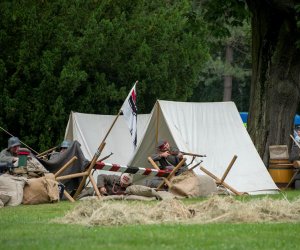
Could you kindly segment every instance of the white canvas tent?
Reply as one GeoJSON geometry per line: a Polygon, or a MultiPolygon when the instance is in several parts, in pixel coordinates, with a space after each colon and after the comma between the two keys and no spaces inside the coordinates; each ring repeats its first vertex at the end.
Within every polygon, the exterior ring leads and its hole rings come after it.
{"type": "MultiPolygon", "coordinates": [[[[201,165],[218,177],[221,178],[234,155],[239,156],[225,180],[226,183],[235,189],[240,192],[247,192],[252,194],[265,193],[271,193],[278,189],[270,176],[255,147],[243,123],[234,102],[195,103],[164,101],[157,101],[151,113],[151,117],[148,124],[146,131],[133,157],[130,162],[130,166],[143,167],[151,167],[146,158],[154,153],[156,144],[158,139],[165,139],[169,141],[171,145],[176,146],[182,151],[200,154],[206,154],[207,156],[201,165]]],[[[205,174],[198,168],[194,171],[198,174],[205,174]]]]}
{"type": "MultiPolygon", "coordinates": [[[[85,157],[89,160],[91,160],[96,152],[102,140],[111,126],[116,116],[112,115],[102,115],[71,112],[65,133],[65,139],[72,140],[76,140],[81,144],[81,148],[85,157]]],[[[123,116],[121,115],[117,120],[106,140],[106,145],[99,159],[108,155],[112,152],[114,154],[108,158],[107,161],[114,163],[127,165],[133,154],[134,149],[129,129],[123,116]]],[[[138,144],[145,131],[146,125],[150,116],[149,114],[138,115],[137,128],[137,136],[138,144]]]]}

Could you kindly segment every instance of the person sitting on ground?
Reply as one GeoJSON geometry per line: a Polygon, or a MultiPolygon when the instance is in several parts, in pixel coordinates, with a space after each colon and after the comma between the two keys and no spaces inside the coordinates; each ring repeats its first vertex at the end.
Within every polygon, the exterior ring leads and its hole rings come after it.
{"type": "MultiPolygon", "coordinates": [[[[172,171],[178,164],[183,158],[183,154],[176,148],[174,147],[170,147],[169,141],[165,140],[159,140],[158,145],[157,143],[156,153],[151,156],[152,159],[159,162],[159,168],[163,170],[167,170],[172,171]]],[[[188,169],[185,163],[176,173],[176,175],[180,174],[188,169]]]]}
{"type": "Polygon", "coordinates": [[[19,149],[21,144],[19,138],[17,137],[10,137],[8,140],[8,147],[2,150],[0,154],[0,160],[1,162],[5,162],[16,165],[18,164],[18,157],[17,153],[19,149]]]}
{"type": "Polygon", "coordinates": [[[52,153],[51,152],[50,159],[51,160],[58,157],[59,155],[63,153],[71,146],[71,142],[68,140],[63,140],[61,144],[60,145],[59,152],[56,151],[52,153]]]}
{"type": "MultiPolygon", "coordinates": [[[[169,142],[166,140],[159,140],[158,144],[157,145],[156,152],[151,156],[152,160],[159,163],[158,165],[161,170],[165,170],[171,172],[178,164],[183,158],[183,154],[176,148],[170,146],[169,142]]],[[[146,186],[153,188],[157,188],[163,180],[163,178],[161,177],[156,176],[150,179],[146,179],[143,184],[146,186]]],[[[178,175],[188,170],[187,166],[184,162],[184,164],[174,175],[178,175]]],[[[168,190],[168,188],[165,184],[164,188],[168,190]]]]}

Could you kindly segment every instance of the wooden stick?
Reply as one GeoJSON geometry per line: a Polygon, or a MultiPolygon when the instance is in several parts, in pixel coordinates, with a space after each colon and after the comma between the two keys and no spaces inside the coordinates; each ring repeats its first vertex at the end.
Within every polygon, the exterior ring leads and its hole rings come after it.
{"type": "MultiPolygon", "coordinates": [[[[160,169],[157,165],[150,156],[149,158],[148,156],[148,160],[155,169],[160,170],[160,169]]],[[[163,177],[164,182],[168,185],[169,189],[170,187],[171,189],[172,185],[166,177],[163,177]]]]}
{"type": "MultiPolygon", "coordinates": [[[[187,158],[183,158],[178,164],[171,172],[166,178],[168,180],[170,180],[175,174],[181,166],[185,163],[186,159],[187,158]]],[[[157,187],[157,191],[158,190],[164,185],[164,181],[157,187]]]]}
{"type": "Polygon", "coordinates": [[[58,146],[56,146],[54,147],[49,149],[35,156],[38,158],[39,158],[52,151],[56,149],[58,146]]]}
{"type": "Polygon", "coordinates": [[[300,169],[298,169],[294,174],[291,179],[287,185],[284,189],[290,188],[289,187],[293,182],[300,171],[300,169]]]}
{"type": "Polygon", "coordinates": [[[60,176],[56,177],[56,180],[65,180],[75,178],[88,176],[88,172],[86,170],[85,172],[70,174],[71,175],[60,176]]]}
{"type": "Polygon", "coordinates": [[[70,166],[71,166],[71,165],[74,161],[78,159],[76,156],[73,156],[65,165],[56,172],[54,176],[57,177],[67,168],[70,166]]]}
{"type": "MultiPolygon", "coordinates": [[[[91,163],[87,170],[84,172],[85,174],[82,179],[79,186],[74,195],[73,198],[76,199],[77,197],[81,192],[86,182],[86,180],[94,166],[98,158],[103,150],[106,143],[103,140],[99,147],[93,158],[91,163]]],[[[106,135],[105,139],[107,137],[106,135]]],[[[100,196],[99,197],[100,199],[100,196]]]]}
{"type": "Polygon", "coordinates": [[[65,190],[64,189],[64,194],[69,201],[71,202],[75,202],[75,201],[69,193],[65,190]]]}
{"type": "Polygon", "coordinates": [[[298,147],[299,149],[300,147],[300,145],[290,133],[290,136],[295,143],[298,147]]]}
{"type": "MultiPolygon", "coordinates": [[[[240,196],[241,195],[246,194],[241,192],[240,192],[236,190],[227,184],[228,183],[223,182],[222,185],[231,191],[235,194],[240,196]]],[[[222,181],[221,180],[206,169],[204,167],[200,167],[201,170],[212,178],[216,180],[218,182],[222,181]]]]}
{"type": "Polygon", "coordinates": [[[97,196],[99,199],[101,196],[101,195],[98,188],[96,183],[91,173],[90,172],[89,178],[91,182],[97,196]]]}
{"type": "Polygon", "coordinates": [[[221,182],[217,184],[221,185],[222,185],[222,184],[227,176],[232,167],[235,162],[237,158],[237,154],[236,156],[235,154],[231,161],[222,177],[220,181],[221,182]]]}
{"type": "Polygon", "coordinates": [[[159,107],[159,103],[157,100],[157,117],[156,128],[156,132],[155,136],[156,146],[158,142],[158,135],[159,121],[159,114],[160,114],[159,110],[160,106],[159,107]]]}

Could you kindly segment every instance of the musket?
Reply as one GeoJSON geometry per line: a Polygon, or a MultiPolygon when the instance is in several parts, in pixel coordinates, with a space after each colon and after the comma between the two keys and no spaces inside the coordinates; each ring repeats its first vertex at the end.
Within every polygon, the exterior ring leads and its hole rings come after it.
{"type": "Polygon", "coordinates": [[[203,155],[192,153],[185,152],[181,151],[178,152],[181,153],[181,154],[195,157],[206,157],[205,153],[204,155],[203,155]]]}
{"type": "Polygon", "coordinates": [[[44,156],[45,155],[46,155],[51,152],[58,148],[60,146],[56,146],[54,147],[49,149],[43,152],[36,155],[37,158],[40,158],[44,156]]]}

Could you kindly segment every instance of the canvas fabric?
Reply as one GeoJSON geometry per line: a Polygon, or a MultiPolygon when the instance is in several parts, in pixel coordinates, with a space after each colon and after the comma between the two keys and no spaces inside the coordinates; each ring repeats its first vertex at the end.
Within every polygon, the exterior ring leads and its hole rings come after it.
{"type": "MultiPolygon", "coordinates": [[[[56,157],[47,161],[43,160],[39,161],[44,165],[46,169],[52,173],[56,172],[74,156],[76,156],[77,160],[60,175],[61,176],[68,175],[76,173],[80,173],[84,172],[85,169],[89,162],[84,156],[81,150],[81,146],[79,142],[75,141],[74,141],[68,149],[64,152],[60,154],[56,157]]],[[[78,177],[79,178],[74,178],[62,181],[62,185],[63,183],[67,192],[72,192],[72,191],[77,189],[79,185],[82,178],[78,177]]]]}
{"type": "Polygon", "coordinates": [[[5,206],[11,198],[11,196],[6,192],[0,191],[0,208],[5,206]]]}
{"type": "Polygon", "coordinates": [[[11,197],[10,198],[8,202],[4,205],[11,206],[17,206],[21,204],[22,203],[23,195],[23,189],[27,179],[23,177],[18,177],[7,174],[4,174],[0,176],[0,192],[6,194],[11,197]]]}

